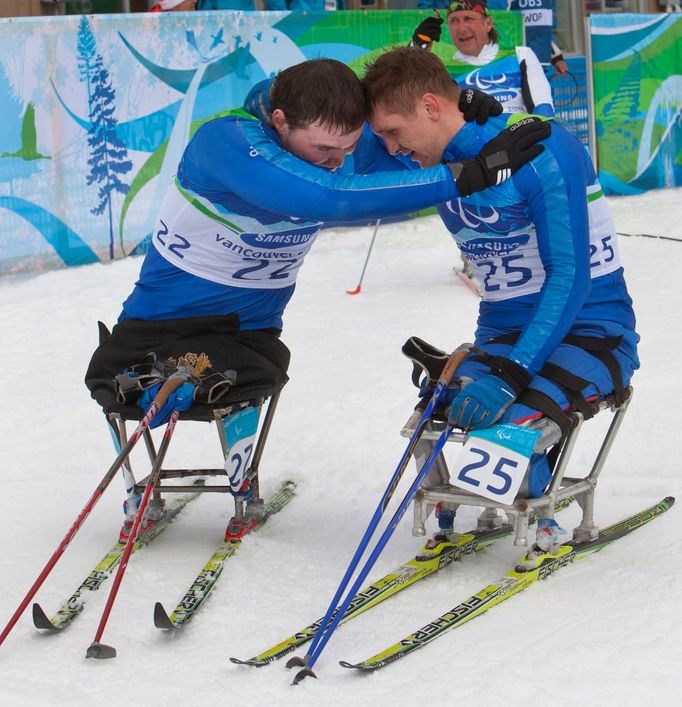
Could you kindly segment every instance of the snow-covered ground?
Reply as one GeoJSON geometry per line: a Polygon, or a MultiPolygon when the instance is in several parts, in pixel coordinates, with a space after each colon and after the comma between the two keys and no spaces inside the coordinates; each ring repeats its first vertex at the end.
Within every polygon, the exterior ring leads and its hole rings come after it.
{"type": "MultiPolygon", "coordinates": [[[[103,638],[119,650],[115,661],[85,660],[111,583],[93,597],[84,614],[63,634],[45,637],[32,628],[29,608],[0,650],[0,705],[304,705],[411,705],[512,706],[542,703],[571,706],[679,705],[682,652],[682,510],[677,508],[618,543],[532,588],[403,660],[368,677],[341,670],[336,661],[364,659],[451,607],[509,569],[520,552],[508,539],[444,571],[337,630],[316,667],[319,678],[292,688],[283,661],[259,670],[231,665],[228,656],[249,657],[322,615],[406,443],[398,434],[415,401],[408,362],[399,351],[406,338],[415,334],[447,350],[471,338],[478,303],[451,270],[459,255],[436,217],[381,227],[360,296],[345,295],[358,281],[372,229],[323,232],[302,271],[297,291],[286,314],[285,339],[292,351],[291,380],[284,392],[261,467],[265,492],[289,477],[299,481],[298,495],[287,509],[246,541],[227,567],[210,600],[181,636],[168,636],[154,629],[151,612],[156,599],[172,608],[221,537],[232,505],[220,494],[203,495],[155,543],[132,558],[103,638]]],[[[2,324],[0,526],[1,630],[114,458],[110,437],[81,380],[97,337],[96,320],[113,323],[139,269],[140,259],[0,281],[0,320],[2,324]]],[[[596,517],[603,526],[670,495],[682,496],[680,413],[682,328],[682,242],[621,237],[621,252],[638,317],[642,367],[634,380],[635,396],[600,482],[596,517]]],[[[117,477],[36,597],[49,612],[67,597],[114,539],[121,521],[122,482],[117,477]]],[[[620,232],[682,237],[682,189],[610,200],[620,232]]],[[[168,464],[218,463],[213,427],[187,424],[178,428],[168,464]]],[[[421,542],[411,536],[409,512],[371,574],[373,578],[410,557],[421,542]]],[[[586,424],[576,459],[585,461],[606,420],[586,424]]],[[[474,508],[459,513],[456,524],[463,529],[475,519],[474,508]]],[[[561,515],[568,528],[579,519],[575,507],[561,515]]],[[[144,457],[135,456],[139,475],[144,457]]]]}

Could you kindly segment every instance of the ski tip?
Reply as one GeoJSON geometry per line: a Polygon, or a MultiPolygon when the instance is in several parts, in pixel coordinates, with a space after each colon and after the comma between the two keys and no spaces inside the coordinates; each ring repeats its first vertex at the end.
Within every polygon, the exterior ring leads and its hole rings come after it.
{"type": "Polygon", "coordinates": [[[297,656],[294,656],[289,659],[285,665],[289,669],[298,667],[300,668],[304,668],[308,665],[305,660],[297,656]]]}
{"type": "Polygon", "coordinates": [[[153,615],[155,627],[162,630],[173,630],[176,628],[163,606],[160,602],[156,602],[154,608],[154,615],[153,615]]]}
{"type": "Polygon", "coordinates": [[[116,657],[117,653],[114,647],[96,642],[93,642],[88,648],[86,652],[86,658],[105,659],[110,659],[116,657]]]}
{"type": "Polygon", "coordinates": [[[46,630],[53,632],[58,632],[59,628],[52,623],[47,615],[38,603],[34,603],[32,607],[32,616],[34,625],[37,629],[46,630]]]}
{"type": "Polygon", "coordinates": [[[230,657],[229,661],[237,665],[244,665],[252,667],[261,667],[267,664],[267,662],[259,660],[255,658],[243,660],[235,657],[230,657]]]}
{"type": "Polygon", "coordinates": [[[343,667],[349,669],[354,669],[358,671],[365,672],[371,672],[377,669],[380,665],[367,664],[363,662],[359,663],[351,663],[347,661],[342,660],[338,663],[343,667]]]}
{"type": "Polygon", "coordinates": [[[361,667],[359,664],[351,663],[347,661],[343,660],[340,660],[339,663],[340,666],[349,669],[361,669],[361,667]]]}
{"type": "Polygon", "coordinates": [[[292,681],[292,685],[297,685],[307,677],[312,677],[316,679],[318,678],[311,668],[304,668],[297,673],[292,681]]]}

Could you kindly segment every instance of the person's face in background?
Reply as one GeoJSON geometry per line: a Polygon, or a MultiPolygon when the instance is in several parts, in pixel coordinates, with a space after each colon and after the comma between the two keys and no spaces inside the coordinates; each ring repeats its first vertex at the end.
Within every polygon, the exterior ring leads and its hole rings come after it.
{"type": "Polygon", "coordinates": [[[489,43],[489,33],[492,27],[492,18],[475,11],[459,10],[451,13],[447,16],[447,26],[453,42],[461,53],[470,56],[478,56],[485,45],[489,43]]]}

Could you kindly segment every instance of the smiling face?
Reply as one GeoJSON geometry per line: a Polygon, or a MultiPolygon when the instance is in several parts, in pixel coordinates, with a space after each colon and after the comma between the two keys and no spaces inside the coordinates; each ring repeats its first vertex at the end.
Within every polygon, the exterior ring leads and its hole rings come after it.
{"type": "Polygon", "coordinates": [[[447,21],[447,26],[454,44],[460,52],[469,56],[478,56],[484,46],[490,42],[489,34],[492,28],[492,22],[491,18],[475,11],[459,10],[448,14],[447,21]]]}
{"type": "Polygon", "coordinates": [[[444,126],[441,120],[441,98],[428,92],[415,104],[413,112],[408,114],[395,112],[385,103],[377,103],[373,109],[370,120],[373,131],[382,138],[391,154],[403,154],[408,156],[423,168],[434,166],[440,163],[445,148],[451,138],[451,133],[443,130],[444,126]]]}
{"type": "Polygon", "coordinates": [[[362,133],[362,126],[355,130],[344,134],[317,121],[302,127],[290,127],[282,110],[276,109],[272,115],[272,124],[279,136],[285,149],[300,158],[315,165],[331,171],[335,170],[343,164],[346,155],[351,154],[356,147],[362,133]]]}

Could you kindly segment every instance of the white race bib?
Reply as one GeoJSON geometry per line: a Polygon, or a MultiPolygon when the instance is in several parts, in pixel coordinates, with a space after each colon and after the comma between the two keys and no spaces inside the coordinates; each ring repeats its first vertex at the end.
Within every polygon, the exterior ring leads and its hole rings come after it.
{"type": "Polygon", "coordinates": [[[180,269],[193,275],[228,286],[257,289],[278,289],[294,284],[299,270],[319,231],[320,223],[303,221],[300,225],[285,220],[263,225],[253,217],[221,211],[207,199],[182,189],[175,182],[163,201],[158,221],[152,236],[153,245],[162,257],[180,269]]]}
{"type": "Polygon", "coordinates": [[[247,408],[232,415],[223,420],[223,425],[228,448],[225,463],[225,467],[231,489],[236,492],[241,488],[247,473],[255,440],[261,406],[247,408]]]}
{"type": "Polygon", "coordinates": [[[509,423],[503,423],[470,433],[454,466],[451,482],[454,486],[509,506],[513,502],[526,474],[536,441],[541,432],[509,423]]]}

